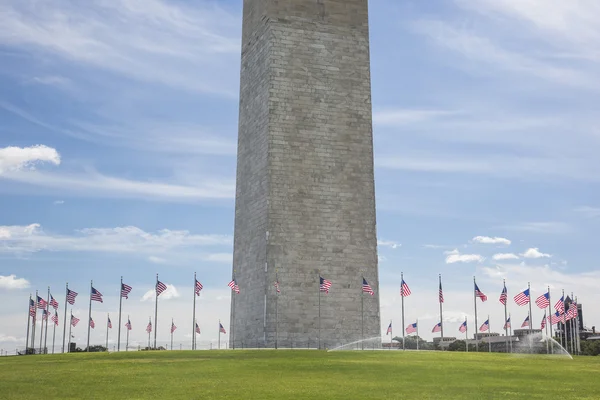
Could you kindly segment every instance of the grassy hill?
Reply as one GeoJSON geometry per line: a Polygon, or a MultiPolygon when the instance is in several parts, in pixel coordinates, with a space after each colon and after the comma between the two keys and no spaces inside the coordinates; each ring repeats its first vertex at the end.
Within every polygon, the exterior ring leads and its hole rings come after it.
{"type": "Polygon", "coordinates": [[[329,352],[298,350],[237,350],[233,351],[183,351],[102,353],[12,357],[0,357],[0,399],[260,399],[508,399],[600,399],[600,357],[580,357],[573,359],[553,357],[478,353],[377,351],[329,352]]]}

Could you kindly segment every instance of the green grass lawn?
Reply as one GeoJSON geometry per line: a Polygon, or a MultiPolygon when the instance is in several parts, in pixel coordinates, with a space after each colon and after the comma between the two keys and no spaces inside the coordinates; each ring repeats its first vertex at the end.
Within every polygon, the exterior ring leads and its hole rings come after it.
{"type": "Polygon", "coordinates": [[[237,350],[233,351],[183,351],[102,353],[0,357],[0,399],[231,399],[456,399],[600,399],[600,357],[557,358],[545,356],[525,356],[479,353],[378,351],[330,352],[298,350],[237,350]]]}

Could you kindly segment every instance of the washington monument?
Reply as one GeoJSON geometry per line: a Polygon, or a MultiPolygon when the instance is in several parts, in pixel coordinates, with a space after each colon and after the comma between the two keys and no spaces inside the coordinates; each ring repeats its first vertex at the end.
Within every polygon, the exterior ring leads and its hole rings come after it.
{"type": "Polygon", "coordinates": [[[239,295],[232,291],[230,347],[254,346],[279,347],[305,346],[327,348],[380,335],[379,293],[374,178],[368,11],[368,0],[244,0],[242,42],[233,271],[232,276],[239,287],[239,295]],[[319,276],[331,282],[329,293],[319,291],[319,276]],[[375,296],[362,293],[363,276],[374,290],[375,296]],[[280,293],[274,288],[278,280],[280,293]]]}

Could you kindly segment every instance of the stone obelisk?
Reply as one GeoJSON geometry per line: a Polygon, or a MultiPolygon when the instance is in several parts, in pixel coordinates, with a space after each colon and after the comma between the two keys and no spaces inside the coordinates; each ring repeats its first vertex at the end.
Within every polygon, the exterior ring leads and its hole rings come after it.
{"type": "Polygon", "coordinates": [[[374,178],[368,11],[368,0],[244,0],[234,249],[233,274],[241,292],[232,301],[229,347],[274,347],[276,336],[279,347],[332,347],[353,341],[380,335],[379,293],[374,178]],[[366,294],[361,305],[363,275],[375,292],[374,297],[366,294]],[[332,282],[329,294],[319,292],[319,275],[332,282]],[[277,275],[281,291],[278,295],[274,286],[277,275]]]}

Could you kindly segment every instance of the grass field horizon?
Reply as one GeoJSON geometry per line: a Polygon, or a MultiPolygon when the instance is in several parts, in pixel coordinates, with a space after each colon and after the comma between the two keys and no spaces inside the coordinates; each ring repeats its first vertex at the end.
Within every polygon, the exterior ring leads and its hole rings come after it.
{"type": "Polygon", "coordinates": [[[476,353],[438,352],[366,351],[268,350],[216,350],[212,351],[171,351],[68,354],[0,357],[0,399],[80,399],[94,398],[127,399],[168,398],[203,399],[325,399],[371,398],[406,399],[471,399],[529,398],[600,399],[600,357],[576,357],[572,360],[566,357],[476,353]]]}

